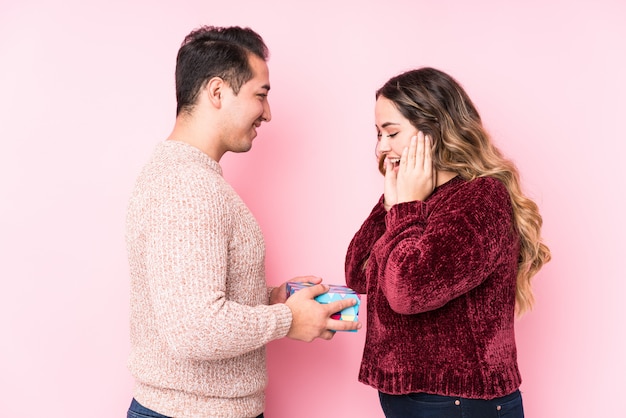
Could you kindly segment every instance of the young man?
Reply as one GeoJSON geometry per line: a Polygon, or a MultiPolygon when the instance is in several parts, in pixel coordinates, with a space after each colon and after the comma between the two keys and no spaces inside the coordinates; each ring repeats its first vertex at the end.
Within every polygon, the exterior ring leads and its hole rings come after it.
{"type": "Polygon", "coordinates": [[[322,306],[313,297],[328,291],[319,278],[310,276],[294,279],[318,283],[286,299],[284,284],[277,288],[268,288],[265,282],[263,236],[257,223],[239,196],[223,178],[219,161],[226,152],[245,152],[249,150],[261,124],[272,119],[267,97],[270,87],[266,47],[261,37],[252,30],[235,27],[202,27],[186,37],[178,53],[176,72],[177,115],[175,125],[168,139],[158,145],[152,158],[140,174],[130,202],[127,223],[127,239],[131,277],[131,352],[128,366],[137,382],[128,417],[262,417],[266,381],[265,344],[282,336],[309,342],[316,338],[331,339],[335,331],[361,328],[359,323],[331,320],[330,315],[353,304],[352,299],[322,306]]]}

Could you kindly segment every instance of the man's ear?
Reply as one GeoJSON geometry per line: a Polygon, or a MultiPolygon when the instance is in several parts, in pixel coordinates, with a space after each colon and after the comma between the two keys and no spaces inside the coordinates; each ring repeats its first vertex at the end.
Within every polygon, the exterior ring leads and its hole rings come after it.
{"type": "Polygon", "coordinates": [[[206,84],[204,89],[204,93],[207,97],[211,104],[216,108],[221,108],[224,90],[227,85],[222,78],[218,77],[212,77],[206,84]]]}

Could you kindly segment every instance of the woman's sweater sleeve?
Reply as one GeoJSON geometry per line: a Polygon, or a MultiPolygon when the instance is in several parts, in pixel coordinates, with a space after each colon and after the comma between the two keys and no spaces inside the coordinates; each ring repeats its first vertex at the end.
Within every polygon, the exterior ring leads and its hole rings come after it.
{"type": "Polygon", "coordinates": [[[494,269],[504,245],[511,245],[511,235],[513,231],[511,205],[507,190],[500,181],[490,178],[478,178],[468,183],[446,199],[430,205],[420,201],[403,203],[393,206],[386,218],[386,230],[373,249],[378,263],[378,275],[379,285],[393,310],[402,314],[414,314],[439,308],[480,284],[494,269]]]}
{"type": "Polygon", "coordinates": [[[383,204],[384,195],[379,200],[369,215],[351,241],[347,251],[345,263],[346,285],[354,290],[358,293],[365,294],[367,290],[367,282],[365,272],[366,263],[369,258],[372,247],[385,231],[385,219],[386,211],[383,204]]]}

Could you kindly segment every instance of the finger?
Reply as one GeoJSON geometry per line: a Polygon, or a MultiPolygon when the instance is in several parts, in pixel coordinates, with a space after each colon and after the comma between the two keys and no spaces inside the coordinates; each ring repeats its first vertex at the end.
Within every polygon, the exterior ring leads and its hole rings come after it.
{"type": "Polygon", "coordinates": [[[405,172],[409,169],[414,166],[410,165],[414,163],[414,157],[412,163],[411,162],[409,158],[409,148],[405,147],[402,152],[399,167],[399,172],[405,172]]]}
{"type": "Polygon", "coordinates": [[[334,331],[352,331],[357,330],[362,328],[362,324],[358,321],[354,321],[336,320],[330,319],[327,323],[327,329],[334,331]]]}
{"type": "Polygon", "coordinates": [[[329,288],[329,287],[323,284],[316,284],[316,285],[304,288],[298,291],[297,293],[303,293],[304,291],[304,296],[305,296],[310,299],[312,299],[318,296],[327,292],[328,292],[329,288]]]}
{"type": "MultiPolygon", "coordinates": [[[[413,169],[418,162],[420,157],[419,151],[418,138],[420,137],[413,136],[410,141],[408,153],[408,168],[413,169]]],[[[418,136],[419,134],[422,132],[418,132],[418,136]]]]}
{"type": "Polygon", "coordinates": [[[295,277],[289,281],[296,282],[302,282],[307,283],[318,284],[322,282],[322,278],[321,277],[313,276],[297,276],[299,277],[295,277]]]}
{"type": "Polygon", "coordinates": [[[387,212],[395,203],[397,191],[396,190],[396,174],[393,169],[393,164],[387,160],[385,164],[384,197],[383,204],[387,212]]]}
{"type": "Polygon", "coordinates": [[[423,132],[419,130],[417,138],[416,153],[416,163],[415,167],[422,168],[424,167],[425,147],[425,137],[423,132]]]}
{"type": "Polygon", "coordinates": [[[425,137],[424,152],[424,156],[423,167],[425,172],[429,174],[432,172],[432,141],[430,135],[426,135],[425,137]]]}
{"type": "Polygon", "coordinates": [[[392,163],[387,159],[385,162],[385,177],[386,179],[390,179],[394,177],[395,174],[393,168],[393,163],[392,163]]]}
{"type": "Polygon", "coordinates": [[[395,193],[396,185],[396,173],[393,169],[393,164],[387,160],[385,168],[385,190],[386,194],[395,193]]]}
{"type": "Polygon", "coordinates": [[[357,302],[357,300],[351,297],[331,302],[325,305],[329,314],[329,316],[337,312],[339,312],[347,308],[354,306],[357,302]]]}

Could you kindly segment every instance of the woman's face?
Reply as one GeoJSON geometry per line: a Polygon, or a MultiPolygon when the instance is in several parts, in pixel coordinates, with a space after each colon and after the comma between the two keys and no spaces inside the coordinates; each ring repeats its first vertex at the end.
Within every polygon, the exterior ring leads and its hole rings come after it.
{"type": "Polygon", "coordinates": [[[376,102],[375,109],[375,121],[378,140],[376,148],[376,154],[379,159],[383,158],[393,163],[394,171],[398,170],[401,155],[405,147],[408,147],[413,136],[417,135],[418,131],[398,110],[392,101],[380,95],[376,102]]]}

